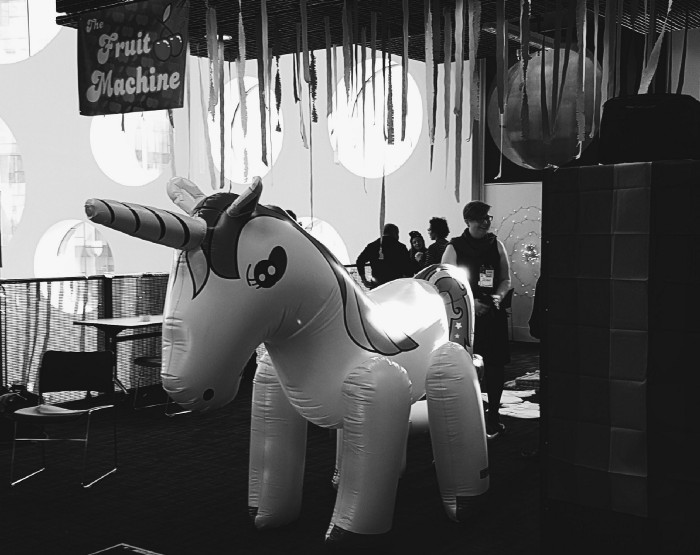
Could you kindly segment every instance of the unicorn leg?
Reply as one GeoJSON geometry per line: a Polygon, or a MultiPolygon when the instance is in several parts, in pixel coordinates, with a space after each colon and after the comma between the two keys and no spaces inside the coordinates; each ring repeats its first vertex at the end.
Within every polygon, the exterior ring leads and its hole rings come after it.
{"type": "Polygon", "coordinates": [[[381,534],[391,529],[398,480],[407,437],[410,406],[410,383],[407,373],[395,363],[383,357],[377,357],[369,360],[350,374],[343,383],[343,394],[345,414],[343,422],[342,462],[335,508],[326,537],[328,542],[341,542],[356,534],[381,534]]]}
{"type": "Polygon", "coordinates": [[[307,422],[290,404],[280,385],[276,372],[269,358],[266,354],[261,358],[254,378],[251,425],[249,471],[249,511],[257,529],[280,527],[296,519],[300,513],[306,448],[307,422]]]}
{"type": "Polygon", "coordinates": [[[461,522],[467,519],[471,510],[488,490],[489,484],[488,458],[482,399],[477,374],[468,352],[457,343],[449,342],[434,350],[426,379],[426,391],[431,439],[438,481],[444,508],[449,518],[461,522]]]}

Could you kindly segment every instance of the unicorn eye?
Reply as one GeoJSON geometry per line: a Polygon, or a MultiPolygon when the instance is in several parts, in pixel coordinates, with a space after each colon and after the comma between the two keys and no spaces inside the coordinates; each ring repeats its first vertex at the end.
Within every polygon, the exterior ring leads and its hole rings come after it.
{"type": "Polygon", "coordinates": [[[258,288],[270,288],[276,284],[283,276],[286,269],[287,261],[287,256],[285,251],[281,246],[276,246],[271,251],[268,259],[261,260],[254,265],[249,265],[247,272],[247,277],[248,285],[258,288]]]}

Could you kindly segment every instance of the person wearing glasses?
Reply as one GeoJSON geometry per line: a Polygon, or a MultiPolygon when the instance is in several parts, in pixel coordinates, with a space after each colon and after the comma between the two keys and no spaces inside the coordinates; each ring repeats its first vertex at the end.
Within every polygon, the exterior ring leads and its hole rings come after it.
{"type": "Polygon", "coordinates": [[[505,427],[500,421],[499,410],[504,384],[504,367],[510,360],[507,314],[499,305],[511,287],[511,281],[509,261],[503,244],[490,229],[493,218],[489,213],[490,205],[480,201],[471,201],[465,205],[462,213],[467,227],[461,236],[452,238],[445,250],[441,262],[466,268],[474,299],[475,308],[474,353],[482,355],[488,400],[488,411],[486,417],[486,431],[488,439],[492,439],[505,432],[505,427]]]}
{"type": "Polygon", "coordinates": [[[428,234],[433,243],[428,246],[426,257],[426,266],[440,263],[445,250],[449,242],[447,238],[449,234],[449,227],[445,218],[439,217],[434,217],[429,220],[428,234]]]}

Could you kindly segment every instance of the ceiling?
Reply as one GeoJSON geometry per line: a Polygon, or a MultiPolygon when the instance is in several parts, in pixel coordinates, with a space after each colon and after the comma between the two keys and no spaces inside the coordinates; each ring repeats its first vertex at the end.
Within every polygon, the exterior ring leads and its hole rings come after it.
{"type": "MultiPolygon", "coordinates": [[[[332,45],[343,45],[343,5],[347,5],[352,18],[353,43],[359,43],[363,26],[369,47],[372,12],[376,13],[377,27],[377,48],[401,55],[403,51],[403,0],[307,0],[307,33],[309,50],[320,50],[326,47],[326,17],[329,25],[332,45]]],[[[207,56],[206,30],[206,13],[208,4],[216,7],[219,34],[231,36],[224,43],[225,60],[234,61],[238,56],[238,26],[239,4],[238,0],[190,0],[189,40],[191,53],[198,56],[207,56]]],[[[300,0],[268,0],[267,4],[269,41],[274,56],[297,52],[297,28],[301,25],[300,0]]],[[[559,21],[566,20],[565,13],[575,6],[576,0],[531,0],[531,31],[552,38],[559,21]],[[557,6],[561,12],[557,18],[557,6]]],[[[131,3],[135,0],[56,0],[57,24],[76,28],[80,15],[98,9],[131,3]]],[[[424,61],[424,0],[407,0],[409,8],[409,58],[424,61]]],[[[246,59],[257,58],[259,50],[260,0],[242,0],[242,12],[246,37],[246,59]]],[[[674,0],[667,30],[683,30],[686,25],[690,28],[700,28],[700,0],[674,0]]],[[[482,29],[477,57],[486,57],[496,54],[495,24],[496,20],[496,0],[482,0],[482,29]]],[[[654,0],[623,0],[622,26],[640,33],[646,33],[651,20],[644,9],[645,4],[651,4],[654,0]]],[[[521,0],[505,0],[505,16],[516,32],[510,36],[512,46],[518,46],[517,31],[519,22],[521,0]]],[[[661,31],[669,0],[655,0],[656,14],[655,29],[661,31]]],[[[433,13],[437,15],[439,6],[454,13],[455,0],[432,0],[433,13]]],[[[436,41],[435,62],[442,62],[442,36],[436,41]]],[[[615,0],[598,0],[600,16],[605,14],[606,2],[615,0]]],[[[593,12],[595,0],[587,0],[589,18],[593,12]]],[[[467,39],[465,35],[465,58],[468,52],[467,39]]]]}

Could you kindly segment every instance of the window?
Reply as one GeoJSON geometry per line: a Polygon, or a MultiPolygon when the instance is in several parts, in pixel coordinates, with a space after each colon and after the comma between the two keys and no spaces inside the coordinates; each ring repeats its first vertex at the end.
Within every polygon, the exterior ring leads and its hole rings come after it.
{"type": "MultiPolygon", "coordinates": [[[[280,131],[277,130],[277,114],[267,110],[266,144],[267,164],[262,161],[262,140],[258,80],[247,75],[244,79],[247,122],[246,134],[243,133],[242,114],[238,79],[229,80],[225,85],[224,98],[224,123],[225,159],[224,177],[236,183],[251,183],[254,176],[263,177],[268,173],[280,153],[282,146],[284,124],[281,111],[279,115],[280,131]]],[[[221,172],[221,146],[220,105],[218,102],[214,118],[207,118],[211,143],[211,155],[216,168],[221,172]]]]}
{"type": "Polygon", "coordinates": [[[118,114],[93,117],[91,123],[90,142],[94,158],[103,172],[114,181],[127,186],[142,186],[158,178],[165,168],[169,166],[171,158],[170,145],[170,124],[166,110],[141,112],[123,114],[123,131],[122,127],[122,114],[118,114]]]}
{"type": "Polygon", "coordinates": [[[44,0],[0,0],[0,64],[6,64],[18,62],[26,59],[40,51],[57,35],[60,28],[55,22],[55,2],[44,0]]]}
{"type": "Polygon", "coordinates": [[[372,83],[371,62],[367,62],[366,79],[364,86],[364,107],[362,95],[363,85],[355,82],[348,97],[344,80],[339,81],[333,100],[334,111],[328,122],[328,129],[331,143],[342,165],[356,175],[368,178],[376,178],[392,173],[404,164],[416,148],[422,130],[423,108],[419,90],[412,76],[408,75],[407,105],[405,137],[402,142],[402,66],[394,64],[387,68],[385,83],[380,60],[375,62],[374,89],[372,83]],[[391,95],[393,110],[393,118],[388,118],[389,94],[389,79],[391,79],[391,95]],[[387,139],[393,131],[393,144],[387,139]]]}
{"type": "Polygon", "coordinates": [[[25,182],[22,158],[14,137],[10,130],[4,122],[0,119],[0,228],[1,244],[4,246],[8,245],[21,219],[25,202],[25,182]]]}

